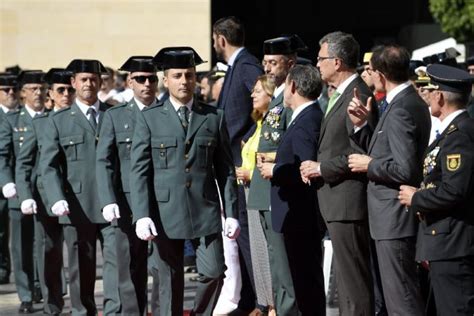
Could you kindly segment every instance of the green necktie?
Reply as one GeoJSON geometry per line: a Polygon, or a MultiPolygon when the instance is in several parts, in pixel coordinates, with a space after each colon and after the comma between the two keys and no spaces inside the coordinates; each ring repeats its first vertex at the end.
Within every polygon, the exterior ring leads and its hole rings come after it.
{"type": "Polygon", "coordinates": [[[329,100],[327,108],[325,113],[325,117],[326,117],[336,102],[338,98],[340,95],[340,93],[336,90],[333,94],[329,100]]]}
{"type": "Polygon", "coordinates": [[[182,125],[185,132],[186,134],[187,130],[189,121],[189,109],[185,106],[181,106],[178,110],[178,116],[180,120],[182,125]]]}

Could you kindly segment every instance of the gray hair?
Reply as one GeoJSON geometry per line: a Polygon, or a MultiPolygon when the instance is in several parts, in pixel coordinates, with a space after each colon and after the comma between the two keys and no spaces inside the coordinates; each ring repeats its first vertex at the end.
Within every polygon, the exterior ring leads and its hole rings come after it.
{"type": "Polygon", "coordinates": [[[299,95],[310,100],[316,100],[319,96],[322,90],[322,80],[319,71],[314,66],[310,65],[296,65],[290,69],[288,75],[288,80],[289,82],[293,81],[295,83],[296,89],[299,95]]]}
{"type": "Polygon", "coordinates": [[[357,68],[359,58],[360,48],[359,44],[351,34],[345,33],[340,31],[336,31],[325,35],[325,36],[320,39],[319,44],[321,47],[324,43],[328,43],[328,52],[329,56],[337,57],[339,59],[349,68],[353,69],[357,68]]]}

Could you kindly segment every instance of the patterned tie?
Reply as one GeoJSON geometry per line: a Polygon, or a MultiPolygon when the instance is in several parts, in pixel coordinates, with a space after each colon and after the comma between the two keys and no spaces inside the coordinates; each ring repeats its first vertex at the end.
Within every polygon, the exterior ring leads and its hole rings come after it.
{"type": "Polygon", "coordinates": [[[186,107],[188,106],[181,106],[178,110],[178,115],[184,130],[186,134],[187,132],[187,131],[189,120],[189,109],[186,107]]]}
{"type": "Polygon", "coordinates": [[[379,106],[379,118],[384,113],[388,106],[388,103],[385,97],[380,103],[379,106]]]}
{"type": "Polygon", "coordinates": [[[96,113],[95,109],[93,107],[89,107],[87,111],[87,115],[89,115],[89,122],[95,132],[97,130],[96,113]]]}
{"type": "Polygon", "coordinates": [[[325,113],[325,117],[326,117],[336,102],[338,98],[341,94],[336,90],[333,94],[329,100],[327,108],[325,113]]]}

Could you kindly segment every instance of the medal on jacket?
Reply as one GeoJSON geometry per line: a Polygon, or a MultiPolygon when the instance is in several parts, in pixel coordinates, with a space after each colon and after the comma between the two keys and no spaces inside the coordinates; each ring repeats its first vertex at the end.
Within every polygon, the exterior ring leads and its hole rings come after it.
{"type": "Polygon", "coordinates": [[[439,152],[440,148],[440,146],[436,146],[433,150],[428,153],[424,160],[423,171],[423,175],[425,176],[432,172],[432,171],[436,166],[436,158],[439,152]]]}

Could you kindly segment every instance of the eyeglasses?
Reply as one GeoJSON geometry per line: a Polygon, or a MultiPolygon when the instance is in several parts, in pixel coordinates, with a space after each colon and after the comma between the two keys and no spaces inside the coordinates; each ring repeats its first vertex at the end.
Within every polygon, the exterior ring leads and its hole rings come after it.
{"type": "Polygon", "coordinates": [[[58,87],[56,90],[56,92],[60,94],[64,94],[66,90],[67,90],[70,95],[75,93],[75,89],[71,87],[58,87]]]}
{"type": "Polygon", "coordinates": [[[335,59],[338,57],[330,56],[327,57],[317,56],[317,62],[320,62],[327,59],[335,59]]]}
{"type": "Polygon", "coordinates": [[[0,87],[0,91],[2,91],[7,94],[11,91],[13,91],[13,93],[15,93],[19,90],[18,89],[17,87],[2,87],[1,89],[0,87]]]}
{"type": "Polygon", "coordinates": [[[368,66],[364,68],[364,72],[365,70],[370,77],[375,71],[375,70],[369,66],[368,66]]]}
{"type": "Polygon", "coordinates": [[[130,78],[134,80],[138,83],[141,84],[145,84],[146,80],[148,80],[150,84],[158,82],[158,77],[155,75],[152,75],[148,76],[135,76],[130,78]]]}

